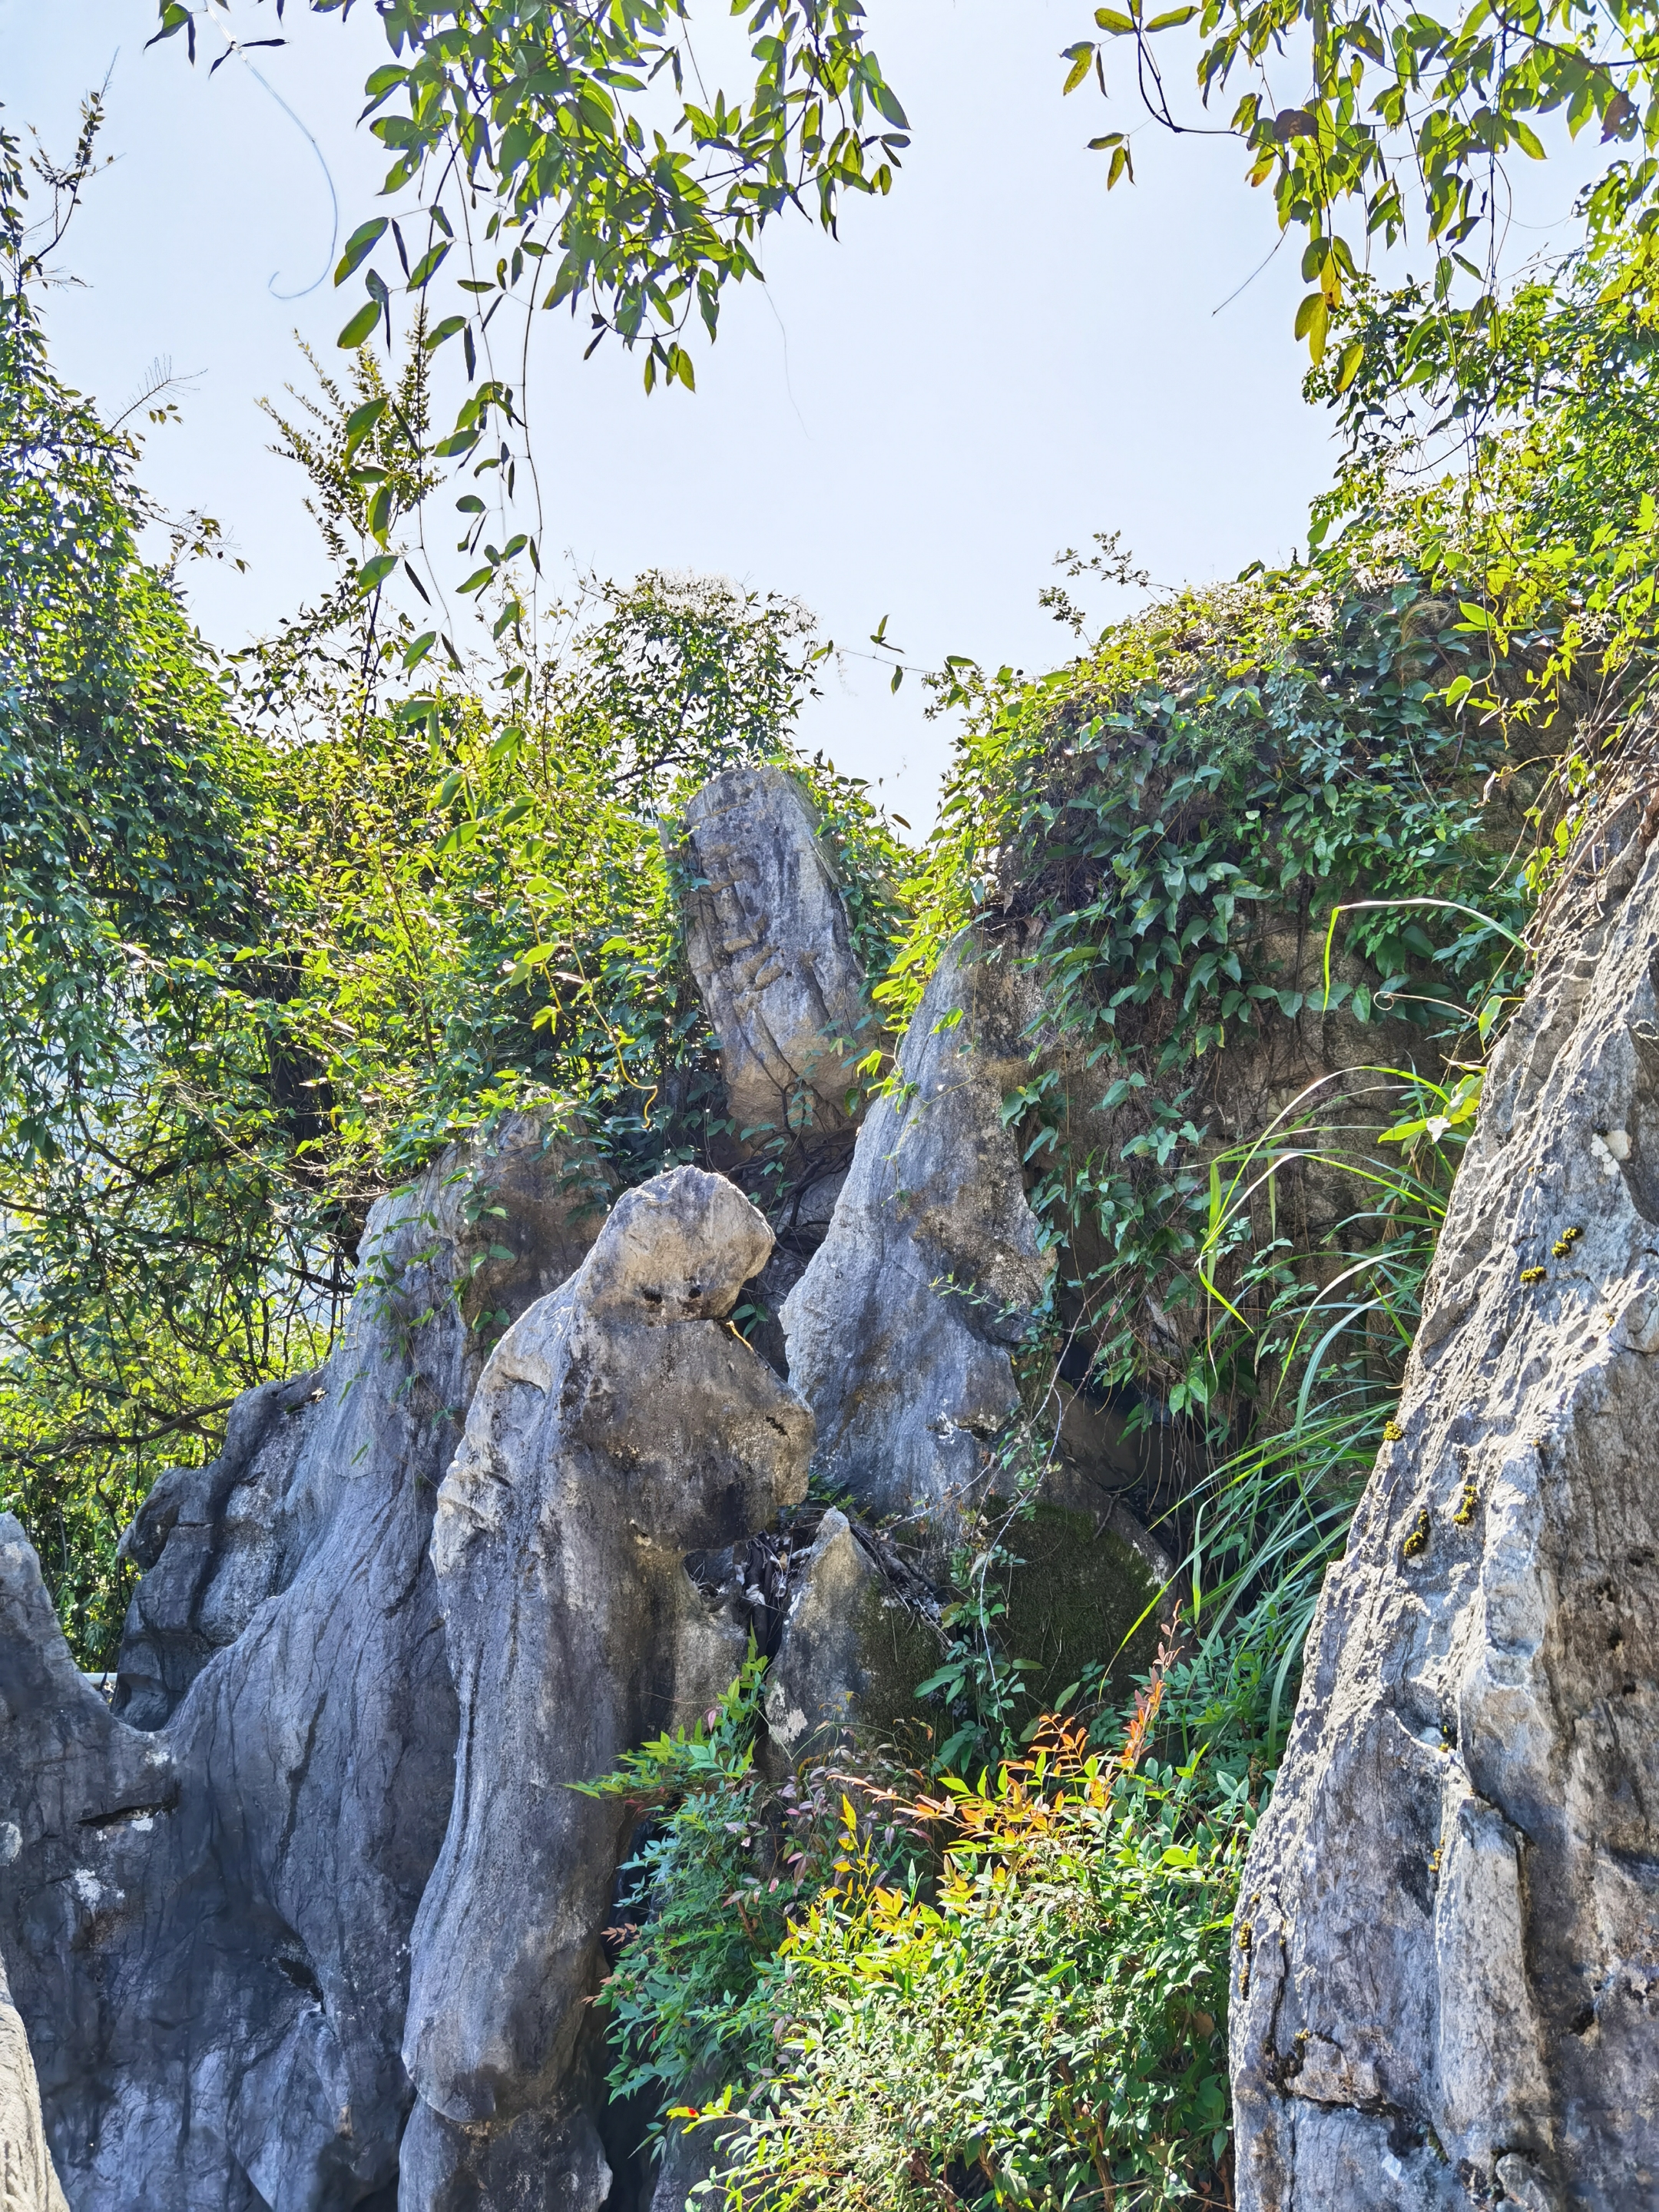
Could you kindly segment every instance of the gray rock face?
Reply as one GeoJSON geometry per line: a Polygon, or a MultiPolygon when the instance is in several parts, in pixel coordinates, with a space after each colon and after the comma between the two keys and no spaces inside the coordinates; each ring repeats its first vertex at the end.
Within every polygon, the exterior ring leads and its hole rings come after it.
{"type": "Polygon", "coordinates": [[[702,883],[686,899],[687,949],[693,974],[720,1042],[722,1071],[736,1133],[747,1145],[760,1133],[834,1134],[848,1127],[844,1104],[854,1064],[869,1047],[857,1040],[866,1017],[842,903],[830,860],[817,841],[816,812],[798,782],[781,769],[761,768],[726,770],[701,789],[686,806],[685,828],[693,875],[702,883]]]}
{"type": "MultiPolygon", "coordinates": [[[[573,2072],[629,1816],[618,1801],[580,1796],[570,1786],[611,1769],[622,1751],[706,1706],[728,1686],[743,1656],[741,1633],[711,1623],[683,1565],[686,1553],[725,1547],[804,1497],[812,1424],[802,1404],[723,1321],[772,1246],[765,1220],[728,1181],[685,1167],[623,1195],[580,1273],[515,1322],[492,1354],[439,1499],[431,1547],[461,1718],[453,1810],[415,1927],[405,2062],[423,2100],[410,2134],[495,2179],[482,2203],[501,2203],[517,2160],[502,2142],[528,2127],[535,2172],[561,2193],[522,2198],[593,2212],[610,2184],[591,2124],[575,2108],[573,2072]],[[556,2152],[538,2130],[552,2124],[568,2131],[556,2152]]],[[[449,2204],[452,2197],[411,2193],[407,2159],[402,2205],[449,2204]]]]}
{"type": "Polygon", "coordinates": [[[846,1516],[833,1509],[824,1514],[786,1611],[777,1654],[768,1670],[763,1707],[772,1741],[789,1763],[828,1754],[845,1730],[860,1725],[877,1729],[915,1708],[914,1686],[930,1668],[940,1647],[936,1626],[900,1595],[856,1536],[846,1516]]]}
{"type": "Polygon", "coordinates": [[[159,1478],[122,1537],[119,1553],[143,1571],[128,1611],[113,1699],[113,1710],[133,1727],[148,1729],[161,1727],[214,1653],[236,1641],[260,1602],[287,1585],[305,1540],[289,1509],[301,1452],[317,1424],[303,1415],[327,1395],[327,1376],[319,1370],[289,1380],[269,1382],[243,1395],[231,1409],[223,1451],[203,1468],[173,1468],[159,1478]]]}
{"type": "Polygon", "coordinates": [[[131,1620],[119,1694],[151,1727],[130,1726],[76,1673],[20,1528],[0,1521],[0,1817],[18,1839],[0,1870],[0,1942],[35,2053],[49,2136],[73,2212],[333,2212],[390,2187],[411,2090],[400,2058],[410,1927],[449,1814],[458,1718],[427,1550],[434,1500],[493,1329],[571,1271],[598,1228],[593,1174],[527,1117],[447,1159],[372,1213],[356,1298],[340,1348],[300,1396],[270,1386],[240,1409],[219,1466],[199,1479],[177,1480],[134,1541],[160,1581],[131,1620]]]}
{"type": "MultiPolygon", "coordinates": [[[[649,2212],[688,2212],[689,2206],[699,2208],[707,2199],[692,2195],[714,2170],[720,2147],[711,2129],[697,2129],[688,2132],[677,2122],[669,2134],[650,2199],[649,2212]]],[[[717,2093],[711,2089],[690,2092],[690,2102],[717,2093]]]]}
{"type": "Polygon", "coordinates": [[[964,1507],[981,1486],[988,1443],[1018,1407],[1010,1351],[1027,1334],[1051,1271],[1023,1188],[1018,1148],[1001,1116],[1004,1096],[1028,1074],[1037,1003],[1032,975],[1012,956],[963,936],[947,951],[908,1027],[898,1054],[903,1092],[876,1101],[859,1133],[852,1167],[826,1238],[781,1309],[792,1382],[811,1407],[818,1431],[817,1470],[875,1516],[898,1516],[932,1554],[947,1554],[964,1507]]]}
{"type": "MultiPolygon", "coordinates": [[[[11,2000],[3,1961],[0,1959],[0,2212],[68,2212],[46,2140],[34,2066],[23,2023],[11,2000]]],[[[0,1851],[3,1851],[11,1832],[0,1835],[0,1851]]]]}
{"type": "Polygon", "coordinates": [[[860,1550],[845,1515],[832,1509],[823,1517],[785,1617],[778,1655],[768,1670],[763,1703],[767,1725],[774,1741],[790,1760],[827,1749],[854,1719],[869,1689],[864,1613],[880,1582],[877,1569],[860,1550]]]}
{"type": "Polygon", "coordinates": [[[1235,1929],[1232,2035],[1239,2205],[1254,2212],[1373,2212],[1492,2203],[1632,2212],[1659,2203],[1659,859],[1632,841],[1565,925],[1494,1062],[1477,1133],[1454,1190],[1400,1407],[1401,1439],[1385,1446],[1310,1632],[1302,1698],[1277,1789],[1255,1838],[1235,1929]]]}

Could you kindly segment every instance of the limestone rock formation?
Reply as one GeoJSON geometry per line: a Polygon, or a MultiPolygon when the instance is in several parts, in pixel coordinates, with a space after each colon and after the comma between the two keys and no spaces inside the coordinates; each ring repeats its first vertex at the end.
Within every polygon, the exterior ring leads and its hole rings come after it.
{"type": "Polygon", "coordinates": [[[940,1646],[936,1606],[929,1607],[925,1592],[905,1589],[878,1555],[869,1531],[854,1529],[843,1512],[826,1511],[793,1584],[775,1656],[768,1670],[763,1707],[773,1743],[788,1762],[827,1753],[847,1729],[863,1729],[883,1739],[915,1711],[915,1687],[936,1666],[940,1646]]]}
{"type": "MultiPolygon", "coordinates": [[[[0,1959],[0,2212],[68,2212],[45,2136],[34,2067],[24,2026],[11,2000],[3,1960],[0,1959]]],[[[0,1831],[0,1852],[3,1852],[15,1830],[0,1831]]]]}
{"type": "Polygon", "coordinates": [[[0,1832],[16,1840],[0,1864],[0,1944],[34,2050],[49,2137],[73,2211],[330,2212],[391,2191],[410,2089],[400,2060],[410,1926],[448,1818],[458,1722],[428,1548],[434,1500],[492,1333],[578,1263],[599,1224],[602,1192],[586,1158],[526,1116],[447,1158],[371,1214],[356,1294],[339,1348],[301,1390],[271,1385],[241,1404],[216,1468],[172,1481],[133,1540],[151,1565],[130,1620],[117,1696],[143,1729],[114,1713],[76,1670],[21,1528],[0,1520],[0,1832]]]}
{"type": "MultiPolygon", "coordinates": [[[[455,1795],[446,1838],[415,1925],[405,2061],[422,2099],[410,2132],[423,2159],[494,2178],[482,2203],[518,2203],[507,2184],[520,2162],[501,2140],[529,2125],[525,2173],[560,2181],[549,2203],[592,2212],[610,2184],[591,2124],[571,2102],[573,2066],[629,1818],[624,1806],[570,1787],[613,1767],[621,1752],[704,1708],[728,1686],[744,1656],[741,1632],[711,1626],[682,1563],[687,1553],[725,1546],[804,1497],[812,1431],[806,1409],[723,1321],[771,1248],[765,1220],[728,1181],[685,1167],[622,1196],[581,1270],[514,1324],[491,1356],[438,1503],[432,1547],[461,1721],[455,1795]]],[[[413,2150],[406,2154],[404,2205],[471,2202],[409,2190],[413,2150]]]]}
{"type": "Polygon", "coordinates": [[[113,1701],[116,1713],[139,1729],[161,1728],[215,1652],[236,1641],[258,1605],[292,1580],[291,1547],[303,1553],[304,1535],[289,1517],[298,1462],[317,1424],[304,1415],[327,1395],[327,1377],[319,1370],[261,1385],[242,1395],[232,1408],[219,1458],[202,1468],[170,1469],[158,1479],[121,1539],[119,1553],[142,1571],[124,1632],[113,1701]]]}
{"type": "Polygon", "coordinates": [[[748,1146],[764,1133],[834,1138],[848,1127],[844,1103],[855,1063],[869,1047],[859,1039],[866,1015],[839,887],[818,837],[816,812],[797,780],[778,769],[742,768],[726,770],[702,788],[686,806],[685,829],[694,886],[685,901],[688,956],[700,992],[718,1035],[729,1109],[739,1141],[748,1146]]]}
{"type": "Polygon", "coordinates": [[[1572,886],[1535,984],[1494,1060],[1477,1133],[1455,1187],[1398,1414],[1312,1628],[1294,1733],[1249,1858],[1235,1928],[1232,2022],[1239,2205],[1254,2212],[1395,2212],[1510,2202],[1534,2212],[1634,2212],[1659,2202],[1659,849],[1644,850],[1633,806],[1599,881],[1572,886]]]}
{"type": "Polygon", "coordinates": [[[1009,943],[989,943],[965,933],[942,959],[898,1050],[902,1090],[876,1101],[860,1131],[851,1170],[824,1241],[782,1308],[791,1382],[811,1407],[818,1431],[817,1470],[875,1516],[896,1516],[932,1555],[947,1555],[963,1508],[978,1492],[986,1468],[985,1443],[1001,1431],[1018,1405],[1010,1352],[1028,1332],[1050,1272],[1024,1190],[1018,1147],[1001,1115],[1005,1094],[1026,1077],[1039,1009],[1034,980],[1009,943]]]}
{"type": "MultiPolygon", "coordinates": [[[[715,2169],[720,2148],[716,2130],[706,2128],[688,2130],[677,2122],[669,2132],[649,2202],[649,2212],[702,2212],[706,2199],[692,2194],[715,2169]]],[[[718,2093],[713,2085],[688,2092],[688,2101],[694,2103],[718,2093]]]]}

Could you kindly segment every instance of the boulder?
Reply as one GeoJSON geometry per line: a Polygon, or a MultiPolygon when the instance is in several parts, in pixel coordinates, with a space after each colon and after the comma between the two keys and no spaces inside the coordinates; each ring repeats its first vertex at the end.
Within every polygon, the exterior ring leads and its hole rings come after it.
{"type": "Polygon", "coordinates": [[[444,2191],[412,2189],[415,2150],[406,2154],[401,2206],[425,2212],[461,2203],[549,2204],[594,2212],[611,2185],[593,2124],[582,2111],[579,2035],[602,1969],[601,1942],[629,1820],[624,1804],[574,1787],[613,1768],[622,1752],[705,1708],[728,1686],[744,1656],[743,1631],[709,1617],[684,1566],[686,1554],[726,1547],[804,1497],[811,1442],[811,1416],[725,1320],[772,1247],[767,1223],[731,1182],[688,1166],[623,1195],[580,1272],[516,1322],[493,1352],[438,1501],[431,1550],[461,1721],[453,1802],[441,1850],[416,1920],[404,2060],[422,2099],[410,2131],[421,2170],[444,2175],[444,2191]]]}
{"type": "Polygon", "coordinates": [[[714,778],[690,800],[684,816],[690,884],[684,899],[688,959],[720,1042],[722,1070],[735,1136],[745,1150],[776,1137],[834,1139],[850,1127],[846,1102],[856,1063],[869,1048],[861,1036],[869,1021],[838,881],[820,840],[816,811],[797,780],[779,769],[734,768],[714,778]]]}
{"type": "Polygon", "coordinates": [[[1492,2203],[1631,2212],[1659,2202],[1659,1486],[1654,1479],[1659,1366],[1659,854],[1642,846],[1631,807],[1622,833],[1577,858],[1534,984],[1493,1060],[1477,1131],[1453,1191],[1397,1415],[1310,1633],[1299,1707],[1274,1793],[1255,1836],[1235,1924],[1231,2020],[1239,2204],[1251,2212],[1377,2212],[1492,2203]]]}
{"type": "Polygon", "coordinates": [[[763,1706],[771,1741],[788,1763],[827,1754],[849,1729],[884,1741],[907,1720],[919,1717],[915,1686],[937,1666],[941,1648],[936,1611],[894,1573],[870,1531],[854,1528],[846,1515],[834,1508],[825,1512],[793,1583],[775,1657],[768,1668],[763,1706]]]}
{"type": "MultiPolygon", "coordinates": [[[[0,2212],[68,2212],[46,2140],[34,2066],[23,2023],[11,2000],[3,1960],[0,1959],[0,2212]]],[[[15,1829],[0,1830],[0,1854],[5,1850],[15,1829]]]]}
{"type": "Polygon", "coordinates": [[[1052,1267],[1024,1191],[1018,1149],[1003,1116],[1004,1097],[1027,1078],[1040,1012],[1035,978],[1011,939],[993,939],[964,933],[943,957],[898,1049],[899,1086],[876,1101],[860,1131],[852,1166],[825,1239],[781,1309],[792,1383],[812,1408],[818,1437],[815,1472],[937,1560],[947,1558],[965,1511],[981,1493],[990,1462],[988,1449],[1019,1408],[1012,1353],[1028,1334],[1045,1297],[1052,1267]]]}
{"type": "Polygon", "coordinates": [[[267,1386],[238,1407],[216,1468],[171,1481],[129,1547],[150,1564],[130,1619],[114,1712],[76,1671],[21,1528],[0,1519],[0,1832],[17,1838],[0,1870],[0,1942],[35,2052],[48,2135],[73,2211],[332,2212],[392,2189],[411,2088],[399,2057],[414,1914],[444,1834],[454,1774],[457,1717],[428,1547],[434,1502],[489,1343],[509,1320],[578,1264],[599,1226],[605,1187],[585,1152],[526,1115],[452,1154],[371,1212],[354,1302],[337,1350],[303,1387],[267,1386]]]}

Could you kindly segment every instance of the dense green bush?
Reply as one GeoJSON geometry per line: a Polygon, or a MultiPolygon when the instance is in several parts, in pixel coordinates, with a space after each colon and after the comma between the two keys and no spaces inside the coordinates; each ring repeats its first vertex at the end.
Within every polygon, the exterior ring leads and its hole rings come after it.
{"type": "Polygon", "coordinates": [[[790,1917],[820,1890],[828,1870],[818,1794],[791,1784],[781,1791],[769,1788],[753,1758],[764,1662],[751,1657],[718,1706],[690,1729],[673,1731],[626,1755],[616,1772],[585,1787],[591,1794],[622,1796],[647,1825],[639,1847],[622,1869],[621,1950],[600,1993],[614,2058],[607,2078],[613,2098],[628,2099],[647,2088],[659,2113],[707,2081],[751,2080],[769,2063],[774,2048],[772,1988],[790,1917]]]}
{"type": "Polygon", "coordinates": [[[1051,1721],[1028,1756],[1006,1759],[975,1787],[950,1777],[937,1785],[864,1757],[766,1792],[745,1761],[717,1780],[711,1747],[659,1744],[617,1778],[685,1789],[638,1861],[647,1913],[602,1993],[620,2051],[614,2087],[726,2085],[676,2115],[719,2139],[717,2200],[733,2207],[1089,2204],[1175,2205],[1219,2164],[1225,2148],[1224,1977],[1228,1925],[1258,1778],[1238,1730],[1174,1767],[1154,1748],[1169,1651],[1109,1750],[1091,1749],[1085,1723],[1051,1721]]]}

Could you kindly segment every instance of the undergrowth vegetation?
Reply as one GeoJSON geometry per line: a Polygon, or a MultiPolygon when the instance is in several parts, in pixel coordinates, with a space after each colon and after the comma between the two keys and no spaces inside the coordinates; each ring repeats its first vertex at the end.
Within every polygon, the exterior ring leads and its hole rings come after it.
{"type": "Polygon", "coordinates": [[[816,804],[871,995],[870,1085],[951,942],[1032,969],[1043,1007],[1005,1113],[1054,1269],[1049,1302],[1018,1358],[1023,1398],[939,1606],[929,1756],[861,1741],[786,1774],[762,1721],[758,1657],[700,1729],[647,1744],[592,1788],[627,1800],[641,1821],[605,1990],[613,2088],[714,2155],[702,2202],[741,2212],[814,2208],[1165,2208],[1227,2203],[1226,1936],[1245,1849],[1284,1746],[1318,1588],[1392,1417],[1438,1231],[1492,1047],[1528,979],[1534,914],[1652,690],[1659,586],[1651,283],[1644,258],[1577,260],[1516,294],[1477,388],[1456,365],[1462,473],[1390,410],[1388,302],[1355,285],[1365,371],[1322,393],[1345,410],[1352,455],[1291,567],[1161,599],[1042,678],[952,663],[936,690],[962,726],[937,829],[918,847],[795,734],[826,650],[795,602],[654,571],[532,617],[513,580],[526,540],[487,546],[482,495],[458,501],[463,546],[497,609],[487,641],[463,653],[388,536],[432,501],[423,326],[395,376],[370,353],[278,420],[337,564],[332,592],[251,653],[222,660],[189,626],[175,566],[211,526],[175,532],[171,565],[146,558],[136,447],[53,376],[36,312],[16,146],[0,142],[0,1504],[24,1519],[82,1663],[112,1661],[129,1587],[118,1536],[162,1467],[214,1452],[237,1392],[323,1355],[339,1326],[368,1208],[463,1134],[521,1106],[581,1126],[621,1185],[685,1159],[732,1167],[769,1204],[787,1163],[737,1160],[710,1028],[684,951],[684,800],[721,768],[772,762],[798,775],[816,804]],[[1179,1565],[1149,1610],[1166,1641],[1127,1706],[1120,1648],[1079,1655],[1074,1681],[1040,1701],[1007,1624],[1023,1545],[1072,1399],[1114,1415],[1143,1457],[1132,1504],[1179,1565]]]}
{"type": "Polygon", "coordinates": [[[704,1727],[656,1740],[593,1788],[624,1796],[652,1825],[635,1860],[618,1960],[600,1993],[615,2050],[613,2094],[655,2094],[670,2127],[703,2135],[716,2175],[698,2201],[733,2208],[845,2206],[884,2212],[931,2204],[1176,2206],[1222,2199],[1228,2116],[1224,2028],[1228,1929],[1262,1773],[1250,1698],[1218,1699],[1206,1673],[1166,1646],[1129,1714],[1107,1707],[1044,1723],[1023,1754],[1007,1753],[975,1784],[903,1767],[894,1754],[840,1755],[769,1784],[754,1762],[760,1668],[752,1663],[704,1727]],[[1177,1765],[1158,1755],[1159,1742],[1203,1725],[1206,1739],[1177,1765]]]}

